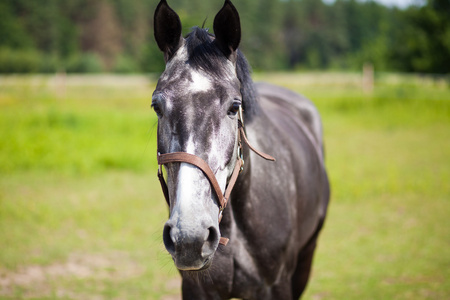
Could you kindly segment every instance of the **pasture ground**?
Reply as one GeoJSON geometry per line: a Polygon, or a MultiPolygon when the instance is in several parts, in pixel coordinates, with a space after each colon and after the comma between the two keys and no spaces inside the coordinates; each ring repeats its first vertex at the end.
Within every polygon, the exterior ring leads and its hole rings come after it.
{"type": "MultiPolygon", "coordinates": [[[[180,299],[178,274],[162,243],[161,232],[168,213],[156,177],[156,119],[150,107],[155,79],[136,76],[57,76],[0,77],[0,299],[180,299]]],[[[448,81],[422,77],[386,74],[377,76],[374,92],[362,93],[359,74],[319,73],[301,74],[256,74],[255,79],[277,83],[306,95],[316,103],[323,117],[326,146],[326,161],[332,185],[332,198],[327,219],[315,258],[312,277],[304,299],[450,299],[450,89],[448,81]]]]}

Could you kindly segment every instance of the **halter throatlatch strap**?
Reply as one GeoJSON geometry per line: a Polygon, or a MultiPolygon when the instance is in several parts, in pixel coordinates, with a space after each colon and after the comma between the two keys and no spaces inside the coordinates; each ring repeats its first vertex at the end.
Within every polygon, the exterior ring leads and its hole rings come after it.
{"type": "MultiPolygon", "coordinates": [[[[219,202],[219,223],[221,220],[223,211],[226,207],[233,188],[242,169],[244,162],[242,158],[242,151],[240,148],[240,154],[236,160],[236,164],[225,191],[225,193],[223,193],[213,171],[205,161],[199,157],[185,152],[177,152],[162,154],[158,152],[157,158],[159,167],[158,170],[158,176],[165,199],[170,208],[170,200],[168,188],[162,171],[162,165],[170,163],[188,163],[197,167],[201,170],[208,179],[216,195],[219,202]]],[[[252,146],[250,145],[245,133],[241,120],[238,121],[238,137],[239,147],[241,147],[241,136],[245,144],[255,153],[266,160],[275,161],[273,157],[257,150],[252,146]]],[[[220,237],[220,244],[225,245],[229,242],[229,238],[220,237]]]]}
{"type": "Polygon", "coordinates": [[[243,127],[239,121],[239,127],[240,137],[241,135],[246,145],[255,153],[261,157],[267,160],[272,161],[276,161],[276,159],[270,155],[267,154],[257,150],[250,144],[247,138],[243,127]]]}

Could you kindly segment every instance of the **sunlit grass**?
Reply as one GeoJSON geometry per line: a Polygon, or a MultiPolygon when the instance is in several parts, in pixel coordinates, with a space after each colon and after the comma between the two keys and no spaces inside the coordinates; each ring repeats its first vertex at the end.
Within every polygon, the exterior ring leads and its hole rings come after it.
{"type": "Polygon", "coordinates": [[[155,145],[156,119],[150,108],[150,103],[152,88],[149,83],[138,88],[130,87],[103,86],[97,87],[67,86],[62,94],[46,87],[13,86],[0,87],[0,105],[1,109],[0,128],[1,137],[0,142],[0,171],[9,172],[23,170],[39,170],[78,173],[89,173],[114,169],[147,170],[156,164],[154,155],[155,145]]]}
{"type": "MultiPolygon", "coordinates": [[[[161,231],[168,212],[156,177],[156,119],[150,107],[154,82],[136,77],[114,77],[111,84],[100,77],[66,78],[64,84],[49,78],[19,77],[0,81],[0,299],[36,298],[41,299],[159,299],[179,293],[178,274],[162,244],[161,231]]],[[[326,161],[332,185],[332,198],[325,227],[320,238],[311,280],[304,299],[445,299],[450,297],[450,224],[448,220],[450,209],[450,88],[441,82],[422,82],[411,77],[402,77],[393,81],[377,79],[373,94],[361,91],[358,75],[334,75],[329,79],[326,74],[256,74],[257,79],[281,84],[304,94],[316,103],[322,113],[326,146],[326,161]]]]}

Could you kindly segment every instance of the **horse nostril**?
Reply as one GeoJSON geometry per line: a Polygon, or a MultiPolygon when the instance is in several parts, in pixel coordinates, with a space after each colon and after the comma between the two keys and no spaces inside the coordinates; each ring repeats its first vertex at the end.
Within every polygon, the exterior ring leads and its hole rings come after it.
{"type": "Polygon", "coordinates": [[[218,234],[216,229],[214,227],[210,227],[209,229],[208,227],[209,234],[206,242],[213,243],[215,243],[218,238],[218,234]]]}
{"type": "Polygon", "coordinates": [[[175,251],[175,245],[172,239],[171,234],[172,226],[167,224],[164,226],[163,235],[163,241],[166,248],[168,252],[172,255],[174,255],[175,251]]]}
{"type": "Polygon", "coordinates": [[[214,253],[215,250],[218,244],[219,239],[219,235],[217,229],[213,227],[209,227],[208,230],[208,235],[206,239],[202,248],[202,256],[205,257],[209,256],[214,253]]]}

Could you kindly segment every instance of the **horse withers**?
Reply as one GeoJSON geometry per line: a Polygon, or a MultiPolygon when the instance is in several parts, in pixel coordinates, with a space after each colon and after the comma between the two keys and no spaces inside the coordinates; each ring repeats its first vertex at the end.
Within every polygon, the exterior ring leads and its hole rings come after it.
{"type": "Polygon", "coordinates": [[[152,106],[158,116],[158,160],[160,167],[158,172],[165,197],[169,205],[170,216],[163,229],[163,241],[182,277],[182,294],[184,299],[298,299],[305,288],[309,276],[317,238],[325,218],[329,197],[329,185],[323,161],[321,121],[317,110],[309,100],[283,88],[263,83],[255,84],[251,81],[249,64],[238,48],[241,37],[240,19],[236,8],[227,0],[214,19],[214,35],[201,28],[194,28],[186,37],[182,37],[182,27],[179,17],[169,6],[165,0],[161,0],[155,12],[154,29],[155,39],[165,58],[166,68],[159,80],[152,99],[152,106]],[[162,173],[162,165],[166,171],[166,179],[162,173]]]}

